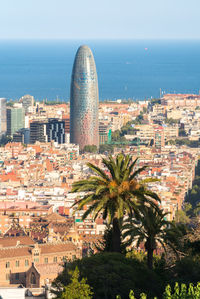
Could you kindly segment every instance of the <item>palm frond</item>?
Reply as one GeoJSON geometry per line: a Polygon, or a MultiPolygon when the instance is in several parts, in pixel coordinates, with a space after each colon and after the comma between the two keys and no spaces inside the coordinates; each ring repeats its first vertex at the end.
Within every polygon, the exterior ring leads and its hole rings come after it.
{"type": "Polygon", "coordinates": [[[104,171],[99,168],[100,167],[93,165],[95,164],[89,163],[87,163],[87,165],[90,169],[101,177],[105,179],[107,181],[109,181],[109,178],[104,171]]]}

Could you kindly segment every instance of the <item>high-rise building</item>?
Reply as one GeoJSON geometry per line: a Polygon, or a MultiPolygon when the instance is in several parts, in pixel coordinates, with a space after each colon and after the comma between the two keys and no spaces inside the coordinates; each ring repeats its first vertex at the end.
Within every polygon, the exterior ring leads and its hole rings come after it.
{"type": "Polygon", "coordinates": [[[99,143],[101,144],[110,143],[111,141],[111,129],[106,125],[100,122],[99,125],[99,143]]]}
{"type": "Polygon", "coordinates": [[[47,142],[48,141],[47,130],[47,122],[44,120],[40,120],[42,121],[34,121],[30,123],[30,143],[33,144],[37,141],[43,142],[47,142]]]}
{"type": "Polygon", "coordinates": [[[98,88],[98,82],[95,63],[93,55],[91,50],[88,46],[84,45],[79,48],[76,54],[72,72],[71,84],[70,101],[70,143],[80,144],[79,145],[81,151],[85,145],[94,145],[99,146],[99,135],[98,112],[99,101],[98,88]]]}
{"type": "Polygon", "coordinates": [[[49,142],[53,140],[58,143],[61,144],[65,143],[65,122],[58,119],[53,119],[49,118],[51,119],[39,120],[35,120],[30,123],[30,143],[33,144],[37,141],[44,142],[49,142]]]}
{"type": "Polygon", "coordinates": [[[25,113],[28,113],[30,108],[32,108],[34,105],[34,97],[30,95],[24,95],[24,96],[20,98],[19,102],[23,104],[22,105],[25,111],[25,113]]]}
{"type": "Polygon", "coordinates": [[[25,116],[24,109],[22,108],[12,108],[10,107],[6,109],[7,115],[7,135],[12,136],[13,136],[13,134],[19,130],[19,129],[24,128],[25,124],[25,116]]]}
{"type": "Polygon", "coordinates": [[[26,128],[23,128],[19,130],[13,134],[13,142],[20,142],[25,144],[29,144],[30,142],[30,129],[26,128]]]}
{"type": "Polygon", "coordinates": [[[70,116],[68,115],[63,115],[62,117],[62,121],[66,122],[65,123],[65,133],[70,133],[70,116]]]}
{"type": "Polygon", "coordinates": [[[57,119],[50,119],[48,120],[47,129],[48,141],[49,143],[52,139],[53,140],[58,143],[61,144],[65,143],[65,122],[57,119]]]}
{"type": "Polygon", "coordinates": [[[7,129],[7,125],[6,110],[6,99],[4,98],[0,98],[0,137],[5,134],[6,134],[7,129]]]}

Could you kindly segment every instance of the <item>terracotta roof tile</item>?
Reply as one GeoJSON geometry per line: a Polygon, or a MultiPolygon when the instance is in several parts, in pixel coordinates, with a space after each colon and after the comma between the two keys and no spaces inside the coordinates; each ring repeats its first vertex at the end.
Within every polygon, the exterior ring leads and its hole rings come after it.
{"type": "Polygon", "coordinates": [[[42,264],[34,265],[36,269],[40,274],[41,276],[43,275],[52,274],[56,273],[57,274],[63,271],[63,267],[59,264],[55,263],[51,263],[47,264],[42,264]]]}
{"type": "Polygon", "coordinates": [[[27,236],[17,236],[15,237],[8,237],[0,238],[0,247],[12,247],[17,245],[17,243],[20,245],[32,245],[36,243],[29,237],[27,236]]]}

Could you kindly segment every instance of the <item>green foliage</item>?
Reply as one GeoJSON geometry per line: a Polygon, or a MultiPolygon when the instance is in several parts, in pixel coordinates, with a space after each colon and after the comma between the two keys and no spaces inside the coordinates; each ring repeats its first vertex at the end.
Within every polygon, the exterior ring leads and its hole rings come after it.
{"type": "MultiPolygon", "coordinates": [[[[198,284],[195,286],[191,283],[190,282],[188,289],[186,285],[187,284],[181,284],[179,287],[179,285],[176,281],[174,288],[174,291],[169,284],[165,289],[165,291],[162,296],[162,299],[200,299],[200,283],[196,283],[198,284]]],[[[134,292],[131,290],[129,294],[129,299],[136,299],[138,298],[134,296],[134,292]]],[[[147,299],[147,295],[145,293],[141,293],[139,298],[142,299],[147,299]]],[[[116,299],[121,299],[121,296],[117,295],[116,299]]],[[[153,298],[156,299],[156,297],[153,298]]]]}
{"type": "Polygon", "coordinates": [[[123,228],[124,231],[123,236],[124,238],[128,237],[127,245],[131,245],[135,241],[138,248],[142,242],[143,243],[147,252],[147,263],[149,268],[152,269],[153,265],[153,253],[155,249],[156,251],[158,244],[165,249],[167,245],[171,247],[175,252],[174,242],[180,234],[180,232],[176,226],[171,222],[166,220],[166,215],[169,213],[165,213],[157,207],[144,205],[140,207],[137,214],[135,215],[135,219],[128,219],[123,228]]]}
{"type": "Polygon", "coordinates": [[[45,101],[45,105],[51,106],[52,105],[58,105],[66,103],[66,102],[58,100],[53,100],[51,101],[45,101]]]}
{"type": "Polygon", "coordinates": [[[106,219],[108,224],[112,223],[113,233],[113,251],[120,252],[121,244],[121,239],[120,222],[122,222],[125,214],[131,216],[137,212],[139,206],[148,203],[151,205],[155,205],[155,201],[160,202],[159,196],[153,192],[147,189],[147,184],[140,184],[136,177],[147,167],[145,166],[135,170],[137,159],[133,161],[131,155],[125,155],[121,153],[117,155],[115,159],[109,155],[108,159],[102,158],[102,164],[107,168],[109,175],[104,171],[98,167],[90,163],[87,164],[92,171],[97,176],[91,176],[88,180],[83,180],[73,183],[72,188],[72,192],[85,192],[86,194],[83,198],[76,202],[75,201],[76,210],[82,210],[85,205],[90,205],[89,207],[83,215],[83,219],[87,218],[90,213],[95,220],[100,214],[103,215],[103,219],[106,219]]]}
{"type": "Polygon", "coordinates": [[[114,146],[109,144],[101,144],[99,147],[99,153],[104,154],[102,153],[108,152],[109,153],[113,153],[114,149],[114,146]]]}
{"type": "Polygon", "coordinates": [[[134,289],[135,296],[139,296],[143,292],[151,296],[159,295],[163,292],[164,287],[160,278],[160,275],[148,269],[146,265],[133,258],[127,258],[123,255],[118,253],[100,253],[102,254],[97,254],[90,257],[86,257],[80,260],[73,261],[65,266],[63,273],[59,274],[58,278],[54,281],[53,286],[58,292],[62,285],[67,285],[70,283],[69,270],[74,270],[78,266],[81,278],[85,277],[87,279],[87,283],[91,286],[94,293],[94,299],[115,299],[118,294],[124,299],[128,299],[130,289],[134,289]]]}
{"type": "Polygon", "coordinates": [[[7,107],[13,107],[16,102],[12,101],[8,101],[6,104],[7,107]]]}
{"type": "Polygon", "coordinates": [[[161,99],[154,98],[152,99],[151,100],[151,105],[153,106],[157,104],[161,104],[161,99]]]}
{"type": "Polygon", "coordinates": [[[200,273],[200,260],[199,256],[187,256],[177,261],[172,271],[172,278],[170,279],[171,283],[177,281],[180,283],[184,282],[185,283],[189,284],[190,282],[195,283],[196,283],[199,281],[200,273]]]}
{"type": "Polygon", "coordinates": [[[179,136],[186,137],[187,135],[186,131],[184,129],[180,128],[179,129],[179,136]]]}
{"type": "MultiPolygon", "coordinates": [[[[99,241],[95,245],[96,248],[98,252],[112,252],[114,251],[113,244],[112,239],[113,241],[113,229],[112,225],[107,225],[107,227],[104,232],[103,239],[99,241]]],[[[120,252],[122,253],[126,253],[126,244],[122,243],[120,245],[120,252]]]]}
{"type": "Polygon", "coordinates": [[[178,120],[171,118],[166,118],[165,121],[165,123],[171,125],[179,123],[178,122],[178,120]]]}
{"type": "Polygon", "coordinates": [[[96,153],[97,151],[97,146],[95,145],[85,145],[83,149],[83,152],[96,153]]]}
{"type": "Polygon", "coordinates": [[[197,140],[198,141],[194,140],[190,140],[186,138],[179,138],[175,140],[176,144],[177,145],[181,145],[179,146],[184,145],[185,145],[192,148],[198,148],[200,146],[200,142],[197,140]]]}
{"type": "Polygon", "coordinates": [[[180,287],[178,283],[175,283],[174,290],[173,292],[169,284],[168,286],[167,286],[163,295],[163,299],[200,299],[200,283],[197,283],[197,286],[193,286],[192,282],[191,284],[190,282],[188,289],[186,285],[187,284],[181,284],[180,287]]]}
{"type": "Polygon", "coordinates": [[[92,290],[91,292],[91,287],[86,283],[86,279],[84,278],[81,279],[81,281],[79,281],[79,271],[77,266],[74,271],[69,271],[69,273],[71,276],[71,283],[64,287],[64,289],[62,293],[59,297],[56,298],[61,299],[91,299],[93,294],[92,290]]]}
{"type": "Polygon", "coordinates": [[[115,142],[125,142],[126,140],[126,138],[125,138],[120,130],[115,130],[117,131],[112,132],[112,141],[115,142]]]}
{"type": "Polygon", "coordinates": [[[188,211],[186,211],[189,217],[190,216],[198,216],[200,212],[200,205],[199,201],[200,197],[200,160],[198,160],[198,163],[195,170],[195,178],[193,182],[193,185],[191,190],[189,190],[188,194],[186,197],[186,202],[192,205],[192,208],[188,211]]]}
{"type": "Polygon", "coordinates": [[[142,123],[144,119],[143,116],[143,112],[139,112],[141,113],[135,118],[135,120],[127,122],[124,126],[122,126],[121,130],[117,130],[113,132],[112,133],[112,141],[117,142],[126,142],[126,138],[123,136],[128,135],[136,135],[137,129],[136,129],[131,125],[135,125],[140,124],[142,123]]]}
{"type": "Polygon", "coordinates": [[[183,210],[177,210],[175,214],[175,222],[180,223],[181,223],[185,224],[190,222],[190,218],[187,216],[185,211],[183,210]]]}

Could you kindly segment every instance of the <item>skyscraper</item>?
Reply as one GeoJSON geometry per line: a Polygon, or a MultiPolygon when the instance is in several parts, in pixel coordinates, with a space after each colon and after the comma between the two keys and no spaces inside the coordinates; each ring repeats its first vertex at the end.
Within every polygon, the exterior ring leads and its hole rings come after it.
{"type": "Polygon", "coordinates": [[[5,134],[6,134],[7,129],[7,125],[6,110],[6,99],[4,98],[0,98],[0,137],[5,134]]]}
{"type": "Polygon", "coordinates": [[[10,107],[6,109],[7,119],[7,135],[11,136],[20,129],[25,127],[25,116],[24,109],[22,108],[14,108],[10,107]]]}
{"type": "Polygon", "coordinates": [[[71,82],[70,103],[70,142],[73,143],[79,144],[81,151],[85,145],[94,145],[99,146],[99,135],[98,112],[99,101],[98,88],[98,82],[95,63],[93,55],[91,50],[87,45],[82,45],[77,51],[73,67],[72,74],[71,82]]]}

